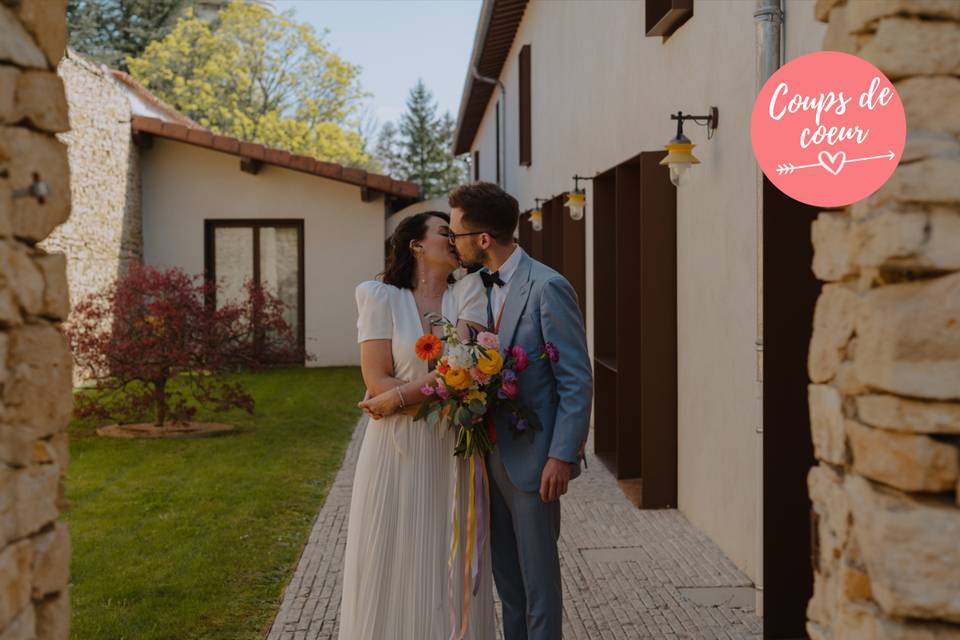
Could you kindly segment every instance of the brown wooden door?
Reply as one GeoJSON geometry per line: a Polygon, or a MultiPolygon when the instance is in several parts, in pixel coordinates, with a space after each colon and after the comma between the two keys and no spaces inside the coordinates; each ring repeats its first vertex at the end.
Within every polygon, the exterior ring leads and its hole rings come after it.
{"type": "Polygon", "coordinates": [[[820,286],[810,269],[813,253],[810,237],[811,224],[819,210],[789,198],[764,179],[763,204],[763,425],[763,496],[764,638],[805,638],[806,605],[812,594],[813,579],[810,561],[810,504],[806,480],[810,467],[815,463],[809,425],[807,355],[812,329],[813,313],[820,286]]]}
{"type": "Polygon", "coordinates": [[[676,507],[677,498],[676,283],[676,192],[669,180],[669,171],[658,164],[664,152],[644,153],[594,178],[594,238],[595,386],[595,449],[620,479],[641,479],[641,505],[646,508],[676,507]]]}

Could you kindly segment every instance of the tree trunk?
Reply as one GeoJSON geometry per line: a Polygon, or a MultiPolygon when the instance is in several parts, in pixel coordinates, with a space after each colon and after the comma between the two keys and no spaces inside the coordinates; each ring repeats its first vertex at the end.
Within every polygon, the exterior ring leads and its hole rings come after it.
{"type": "Polygon", "coordinates": [[[164,426],[167,413],[167,399],[165,391],[165,386],[167,382],[167,378],[163,378],[154,382],[155,392],[155,397],[156,417],[155,426],[162,427],[164,426]]]}

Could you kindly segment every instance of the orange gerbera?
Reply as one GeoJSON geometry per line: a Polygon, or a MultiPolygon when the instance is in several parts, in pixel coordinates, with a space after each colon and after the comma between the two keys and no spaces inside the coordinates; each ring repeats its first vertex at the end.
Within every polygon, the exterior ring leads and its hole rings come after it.
{"type": "Polygon", "coordinates": [[[442,352],[442,344],[440,339],[436,336],[432,334],[427,334],[420,337],[415,344],[415,348],[416,354],[419,359],[428,361],[436,358],[440,356],[442,352]]]}

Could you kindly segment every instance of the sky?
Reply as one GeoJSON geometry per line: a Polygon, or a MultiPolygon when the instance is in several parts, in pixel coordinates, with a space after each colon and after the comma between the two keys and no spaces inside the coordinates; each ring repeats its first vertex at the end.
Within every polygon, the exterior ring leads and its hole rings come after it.
{"type": "Polygon", "coordinates": [[[398,119],[402,112],[410,89],[420,77],[437,100],[440,114],[447,110],[456,119],[481,4],[480,0],[274,0],[273,6],[280,12],[293,8],[296,21],[310,23],[319,31],[329,30],[326,39],[330,48],[346,60],[362,67],[360,81],[365,90],[373,94],[368,101],[378,125],[398,119]]]}

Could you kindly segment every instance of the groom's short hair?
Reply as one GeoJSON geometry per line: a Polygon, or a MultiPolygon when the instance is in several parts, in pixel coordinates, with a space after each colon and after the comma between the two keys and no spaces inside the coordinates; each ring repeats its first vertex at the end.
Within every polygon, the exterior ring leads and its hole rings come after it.
{"type": "Polygon", "coordinates": [[[473,229],[486,231],[495,237],[499,244],[508,244],[513,242],[513,236],[519,221],[519,206],[515,198],[495,184],[486,182],[476,182],[471,184],[463,185],[454,190],[449,197],[449,206],[463,210],[463,221],[473,229]]]}

